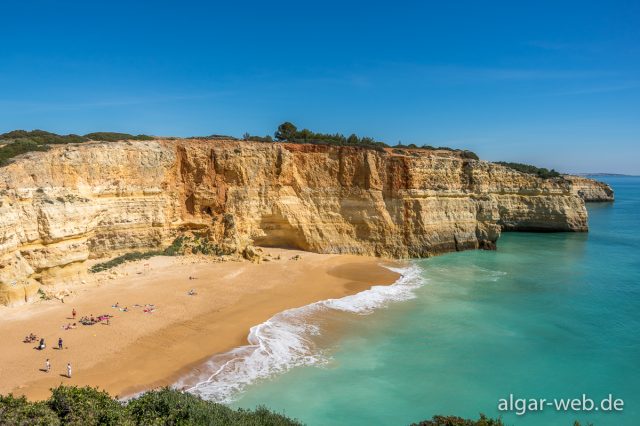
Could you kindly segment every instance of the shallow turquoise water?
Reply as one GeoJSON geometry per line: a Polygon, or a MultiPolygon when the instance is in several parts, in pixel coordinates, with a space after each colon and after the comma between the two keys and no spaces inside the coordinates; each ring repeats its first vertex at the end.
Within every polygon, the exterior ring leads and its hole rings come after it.
{"type": "Polygon", "coordinates": [[[589,204],[590,226],[589,234],[506,234],[500,239],[497,252],[471,251],[417,261],[427,284],[414,291],[416,298],[391,304],[366,316],[351,314],[336,318],[348,330],[325,351],[331,358],[325,365],[299,367],[249,386],[234,405],[247,408],[262,404],[312,425],[347,425],[406,424],[442,413],[473,417],[482,412],[494,417],[501,414],[508,425],[569,425],[576,419],[600,425],[640,425],[640,178],[607,178],[617,192],[615,204],[589,204]],[[511,394],[525,398],[546,398],[579,397],[584,393],[597,401],[610,394],[625,401],[622,413],[558,413],[552,408],[519,416],[497,411],[498,400],[511,394]]]}

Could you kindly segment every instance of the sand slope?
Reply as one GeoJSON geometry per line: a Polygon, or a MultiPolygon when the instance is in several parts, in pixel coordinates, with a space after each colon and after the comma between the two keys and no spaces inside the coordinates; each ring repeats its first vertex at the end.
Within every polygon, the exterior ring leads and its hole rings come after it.
{"type": "Polygon", "coordinates": [[[338,298],[361,291],[373,285],[390,284],[397,279],[397,274],[381,266],[379,259],[358,256],[324,255],[289,250],[267,249],[275,257],[280,254],[281,259],[258,264],[245,261],[235,262],[211,263],[207,259],[191,260],[184,258],[158,257],[144,262],[127,264],[118,269],[119,278],[105,282],[89,284],[76,289],[73,296],[65,298],[65,303],[55,300],[17,307],[0,309],[0,335],[3,341],[0,356],[0,393],[14,392],[34,399],[47,398],[49,388],[61,383],[98,386],[116,395],[123,396],[152,387],[171,384],[185,372],[217,353],[245,344],[249,328],[288,308],[302,306],[328,298],[338,298]],[[73,330],[63,330],[62,326],[70,322],[72,307],[77,310],[78,316],[111,314],[115,316],[108,325],[79,326],[73,330]],[[30,331],[46,339],[47,347],[43,352],[35,349],[36,344],[22,344],[22,340],[30,331]],[[70,379],[64,377],[67,361],[72,363],[74,376],[70,379]],[[152,314],[135,305],[155,304],[156,310],[152,314]],[[48,357],[53,369],[48,373],[41,371],[48,357]],[[130,309],[127,313],[111,307],[116,302],[130,309]],[[56,350],[58,336],[64,339],[64,350],[56,350]],[[190,296],[186,293],[193,287],[198,296],[190,296]],[[298,253],[302,260],[291,260],[298,253]]]}

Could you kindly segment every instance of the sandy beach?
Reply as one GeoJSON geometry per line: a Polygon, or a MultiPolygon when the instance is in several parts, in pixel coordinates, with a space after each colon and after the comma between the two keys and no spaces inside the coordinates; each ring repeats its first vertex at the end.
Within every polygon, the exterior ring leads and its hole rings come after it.
{"type": "Polygon", "coordinates": [[[60,384],[97,386],[122,397],[147,389],[172,384],[188,371],[217,353],[245,344],[250,327],[265,321],[278,312],[329,298],[338,298],[357,293],[375,285],[391,284],[398,278],[397,274],[383,267],[380,259],[347,255],[324,255],[281,249],[265,249],[275,260],[258,264],[244,261],[211,262],[205,258],[159,257],[118,267],[115,273],[103,273],[102,277],[111,275],[111,279],[98,281],[73,288],[73,294],[63,301],[51,300],[10,308],[0,308],[0,335],[3,341],[0,356],[0,394],[23,394],[32,399],[43,399],[49,396],[49,389],[60,384]],[[105,314],[113,315],[107,326],[104,322],[93,325],[79,325],[78,320],[83,316],[98,316],[105,314]],[[23,343],[23,338],[31,332],[45,339],[47,346],[43,351],[35,349],[37,343],[23,343]],[[77,328],[66,330],[62,327],[73,322],[72,311],[75,307],[77,328]],[[68,361],[73,365],[72,379],[65,377],[68,361]],[[43,372],[47,357],[51,363],[51,372],[43,372]],[[63,340],[63,350],[56,349],[60,336],[63,340]],[[189,289],[194,289],[197,295],[188,295],[189,289]],[[111,307],[118,302],[121,309],[111,307]]]}

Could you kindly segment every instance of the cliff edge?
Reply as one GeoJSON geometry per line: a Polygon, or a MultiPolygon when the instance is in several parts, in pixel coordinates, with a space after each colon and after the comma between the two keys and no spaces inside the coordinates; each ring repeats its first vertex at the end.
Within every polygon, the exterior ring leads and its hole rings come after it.
{"type": "Polygon", "coordinates": [[[436,150],[377,150],[349,147],[211,140],[156,140],[55,145],[49,151],[28,153],[0,170],[0,304],[21,303],[34,297],[40,287],[82,279],[88,259],[168,245],[181,233],[194,230],[206,234],[226,252],[239,252],[249,245],[284,246],[322,253],[353,253],[395,258],[423,257],[450,251],[480,248],[494,248],[501,231],[587,231],[587,211],[575,181],[564,179],[543,179],[484,161],[465,158],[457,152],[436,150]]]}
{"type": "Polygon", "coordinates": [[[614,191],[608,184],[581,176],[563,175],[564,179],[568,180],[574,193],[582,198],[586,202],[609,202],[614,201],[614,191]]]}

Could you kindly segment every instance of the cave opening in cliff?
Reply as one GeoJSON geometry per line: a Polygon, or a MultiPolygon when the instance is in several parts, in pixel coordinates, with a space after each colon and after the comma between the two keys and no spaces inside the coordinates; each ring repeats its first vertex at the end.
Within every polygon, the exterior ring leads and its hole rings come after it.
{"type": "Polygon", "coordinates": [[[279,214],[273,214],[271,215],[263,215],[260,222],[260,228],[263,234],[254,238],[254,243],[259,246],[268,247],[273,247],[290,249],[309,250],[309,247],[301,230],[293,226],[286,218],[279,214]]]}

